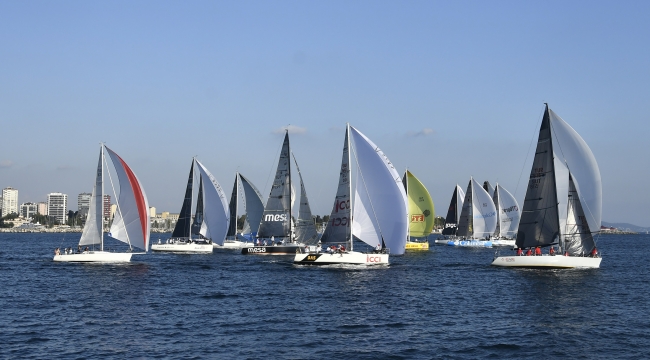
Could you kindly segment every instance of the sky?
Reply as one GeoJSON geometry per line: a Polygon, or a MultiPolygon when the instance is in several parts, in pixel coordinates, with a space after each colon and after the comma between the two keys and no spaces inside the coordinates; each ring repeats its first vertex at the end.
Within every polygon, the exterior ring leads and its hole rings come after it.
{"type": "Polygon", "coordinates": [[[0,1],[0,189],[9,186],[19,189],[19,202],[45,201],[47,193],[62,192],[70,196],[69,209],[76,210],[76,194],[92,190],[100,142],[104,142],[128,163],[144,185],[150,204],[160,211],[179,212],[192,156],[197,156],[229,193],[238,170],[268,196],[285,127],[290,126],[291,147],[298,161],[314,214],[329,215],[337,186],[345,124],[350,123],[379,146],[401,173],[407,168],[431,191],[438,215],[445,216],[456,183],[465,188],[471,176],[503,185],[522,203],[545,102],[583,137],[598,160],[603,184],[603,221],[650,226],[650,197],[645,180],[650,176],[649,122],[650,66],[650,2],[638,1],[194,1],[0,1]]]}

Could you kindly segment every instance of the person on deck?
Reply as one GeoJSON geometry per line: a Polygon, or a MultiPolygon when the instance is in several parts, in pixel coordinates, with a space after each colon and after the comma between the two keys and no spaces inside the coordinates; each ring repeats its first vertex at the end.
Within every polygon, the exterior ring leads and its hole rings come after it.
{"type": "Polygon", "coordinates": [[[525,255],[527,256],[531,256],[532,255],[532,251],[530,248],[526,251],[525,255]]]}
{"type": "Polygon", "coordinates": [[[60,251],[59,248],[56,248],[54,252],[55,256],[58,255],[60,255],[60,251]]]}
{"type": "Polygon", "coordinates": [[[541,246],[540,248],[539,246],[535,248],[535,256],[540,256],[542,255],[541,250],[541,246]]]}
{"type": "Polygon", "coordinates": [[[592,250],[590,255],[592,256],[590,257],[596,257],[598,256],[598,252],[596,247],[595,246],[592,250]]]}
{"type": "Polygon", "coordinates": [[[381,244],[378,244],[375,248],[375,252],[379,253],[380,251],[381,253],[382,246],[381,248],[381,244]]]}
{"type": "Polygon", "coordinates": [[[517,256],[522,256],[523,254],[523,250],[522,248],[518,248],[517,251],[517,256]]]}
{"type": "Polygon", "coordinates": [[[553,246],[551,246],[549,250],[549,255],[555,255],[555,251],[553,246]]]}

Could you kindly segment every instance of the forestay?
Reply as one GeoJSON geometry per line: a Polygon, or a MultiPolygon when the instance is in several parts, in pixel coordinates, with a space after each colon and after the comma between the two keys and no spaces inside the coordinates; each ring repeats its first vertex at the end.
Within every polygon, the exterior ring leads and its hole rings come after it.
{"type": "Polygon", "coordinates": [[[204,223],[212,241],[219,245],[223,245],[229,225],[230,216],[226,196],[220,185],[209,171],[205,168],[203,164],[196,160],[204,185],[203,193],[204,195],[204,223]]]}

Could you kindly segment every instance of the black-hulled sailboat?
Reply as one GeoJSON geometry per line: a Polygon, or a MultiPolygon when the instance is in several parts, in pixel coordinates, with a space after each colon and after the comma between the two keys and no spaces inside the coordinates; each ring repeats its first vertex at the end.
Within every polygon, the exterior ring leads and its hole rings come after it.
{"type": "Polygon", "coordinates": [[[545,268],[599,268],[602,259],[597,251],[593,235],[600,230],[602,203],[602,189],[600,173],[596,160],[587,144],[577,132],[546,105],[545,112],[539,132],[538,142],[527,189],[517,235],[516,246],[521,249],[549,248],[549,253],[538,256],[496,256],[491,265],[497,266],[545,268]]]}

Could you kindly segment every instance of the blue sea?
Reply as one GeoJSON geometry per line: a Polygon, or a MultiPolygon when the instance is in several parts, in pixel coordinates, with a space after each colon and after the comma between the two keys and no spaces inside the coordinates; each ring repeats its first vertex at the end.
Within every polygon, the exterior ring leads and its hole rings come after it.
{"type": "Polygon", "coordinates": [[[291,264],[292,257],[242,255],[236,251],[216,251],[211,255],[154,254],[134,255],[130,265],[52,263],[53,248],[75,246],[80,234],[24,234],[0,233],[0,345],[0,358],[55,358],[276,359],[467,359],[485,358],[544,359],[650,359],[650,279],[648,268],[650,235],[603,235],[596,241],[603,256],[601,269],[581,270],[528,270],[490,267],[495,249],[474,249],[434,246],[427,252],[416,252],[392,258],[390,267],[369,269],[297,267],[291,264]]]}

